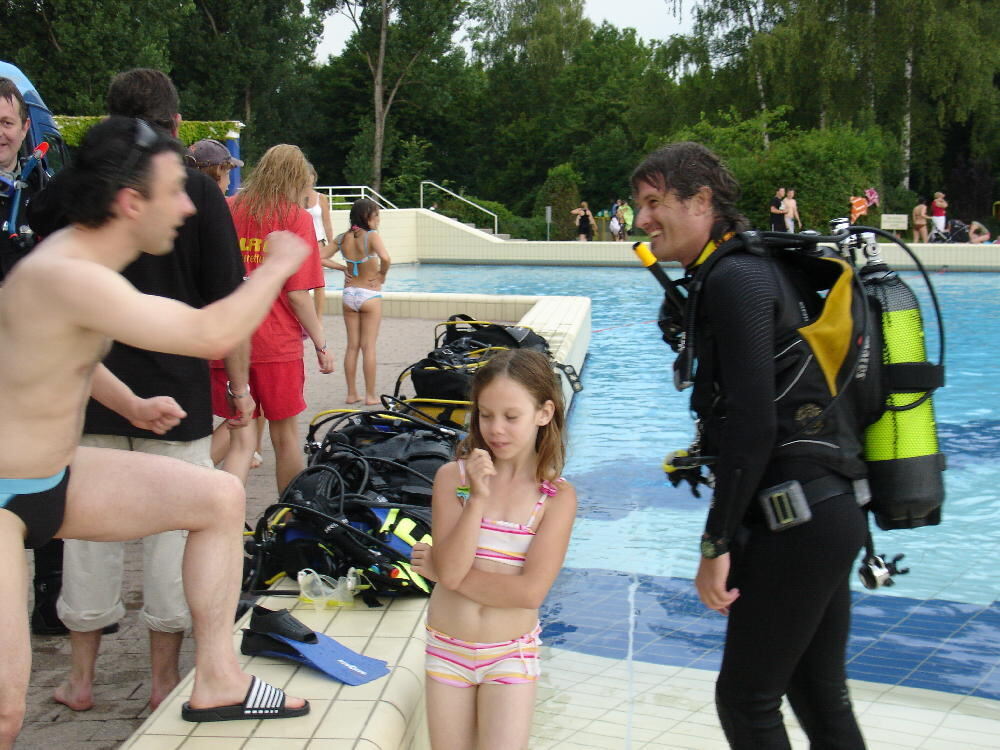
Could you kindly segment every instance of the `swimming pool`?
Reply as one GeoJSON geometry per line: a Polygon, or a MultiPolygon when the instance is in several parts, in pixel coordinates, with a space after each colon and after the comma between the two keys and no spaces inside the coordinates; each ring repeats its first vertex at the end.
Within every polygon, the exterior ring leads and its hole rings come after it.
{"type": "MultiPolygon", "coordinates": [[[[546,637],[550,644],[624,657],[621,629],[634,611],[632,650],[636,658],[684,666],[717,667],[724,620],[703,610],[689,583],[696,569],[708,493],[699,499],[666,483],[660,466],[664,453],[689,445],[693,432],[687,393],[674,390],[670,365],[673,355],[660,338],[655,322],[661,295],[653,279],[642,268],[496,267],[425,265],[392,267],[390,291],[455,292],[469,291],[498,294],[580,295],[592,298],[593,339],[583,372],[585,390],[575,397],[569,421],[568,463],[564,472],[577,486],[581,509],[563,572],[545,608],[546,637]]],[[[897,586],[870,593],[856,581],[850,671],[854,677],[1000,698],[1000,581],[991,568],[1000,551],[1000,384],[996,362],[1000,337],[1000,274],[946,273],[932,276],[945,319],[947,339],[947,386],[934,397],[941,445],[948,458],[943,523],[937,527],[891,532],[873,531],[878,552],[904,552],[911,574],[897,578],[897,586]]],[[[922,300],[925,317],[932,317],[919,276],[903,274],[922,300]]],[[[936,360],[937,335],[928,322],[928,350],[936,360]]]]}

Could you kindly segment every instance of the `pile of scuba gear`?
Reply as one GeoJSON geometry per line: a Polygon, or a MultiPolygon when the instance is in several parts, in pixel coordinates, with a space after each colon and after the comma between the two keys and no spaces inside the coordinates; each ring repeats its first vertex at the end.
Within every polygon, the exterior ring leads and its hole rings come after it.
{"type": "MultiPolygon", "coordinates": [[[[451,459],[462,432],[387,409],[370,411],[334,410],[318,414],[310,423],[306,444],[308,467],[291,480],[277,503],[266,508],[246,546],[249,557],[243,590],[263,594],[263,588],[284,576],[302,583],[301,573],[306,570],[327,580],[335,587],[342,579],[371,606],[377,606],[377,597],[429,593],[432,585],[411,568],[409,561],[414,543],[431,541],[431,499],[434,474],[451,459]]],[[[314,600],[304,585],[299,588],[300,598],[314,600]]],[[[327,598],[332,605],[344,600],[333,593],[327,598]]]]}
{"type": "MultiPolygon", "coordinates": [[[[854,482],[856,496],[883,530],[939,525],[944,494],[945,457],[939,450],[932,398],[934,391],[944,384],[944,331],[937,299],[929,278],[920,261],[903,241],[875,227],[850,226],[846,219],[834,219],[829,237],[817,233],[743,232],[735,242],[722,244],[696,272],[676,282],[668,278],[644,243],[636,243],[633,250],[666,291],[659,322],[664,340],[678,355],[674,365],[675,384],[679,390],[692,386],[696,365],[694,344],[696,308],[705,277],[715,263],[730,252],[743,251],[773,258],[809,283],[821,298],[827,325],[805,325],[797,330],[827,377],[830,402],[807,417],[798,434],[808,433],[826,420],[835,420],[834,408],[847,409],[865,426],[862,446],[868,479],[854,482]],[[939,325],[939,363],[928,362],[924,342],[924,326],[916,296],[909,287],[882,259],[876,237],[886,237],[910,255],[925,280],[939,325]]],[[[672,485],[688,482],[697,497],[699,484],[713,486],[712,473],[702,474],[717,458],[702,453],[701,424],[691,448],[669,454],[663,466],[672,485]]],[[[784,488],[761,500],[776,532],[808,520],[808,505],[799,488],[784,488]]],[[[871,589],[894,584],[893,576],[909,571],[897,565],[904,555],[877,555],[869,533],[859,574],[864,585],[871,589]]]]}
{"type": "Polygon", "coordinates": [[[434,347],[425,357],[402,371],[397,379],[393,396],[403,401],[402,392],[406,379],[411,380],[416,399],[425,403],[429,401],[450,402],[467,402],[473,377],[477,369],[498,352],[511,349],[528,349],[538,351],[548,357],[554,369],[564,374],[575,393],[583,389],[575,367],[555,361],[545,338],[530,328],[475,320],[466,314],[455,314],[436,326],[434,347]]]}

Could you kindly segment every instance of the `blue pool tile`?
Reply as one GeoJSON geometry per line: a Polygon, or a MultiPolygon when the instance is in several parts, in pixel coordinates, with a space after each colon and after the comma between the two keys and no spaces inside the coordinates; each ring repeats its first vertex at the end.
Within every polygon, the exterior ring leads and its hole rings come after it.
{"type": "MultiPolygon", "coordinates": [[[[542,611],[543,638],[548,645],[620,659],[625,657],[631,625],[633,656],[638,660],[667,665],[718,669],[725,637],[726,619],[706,609],[699,601],[690,580],[629,575],[614,571],[564,569],[542,611]],[[637,579],[638,585],[629,598],[629,586],[637,579]]],[[[926,600],[862,592],[852,594],[852,627],[847,651],[849,675],[853,678],[1000,699],[1000,606],[996,601],[986,607],[942,600],[926,600]]]]}
{"type": "Polygon", "coordinates": [[[980,697],[989,698],[995,700],[1000,700],[1000,668],[995,668],[992,673],[985,677],[983,681],[976,688],[971,694],[980,697]]]}

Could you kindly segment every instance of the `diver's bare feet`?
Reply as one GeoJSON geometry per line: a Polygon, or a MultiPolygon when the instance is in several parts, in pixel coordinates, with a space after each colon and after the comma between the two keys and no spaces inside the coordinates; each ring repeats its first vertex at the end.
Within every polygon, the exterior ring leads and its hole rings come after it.
{"type": "Polygon", "coordinates": [[[57,702],[66,706],[72,710],[77,711],[86,711],[94,708],[92,689],[92,685],[74,685],[71,679],[67,678],[53,691],[53,699],[57,702]]]}
{"type": "Polygon", "coordinates": [[[349,394],[345,400],[345,404],[355,404],[360,402],[361,398],[355,394],[353,395],[349,394]]]}
{"type": "Polygon", "coordinates": [[[366,396],[365,401],[365,405],[376,405],[380,403],[378,399],[372,396],[366,396]]]}

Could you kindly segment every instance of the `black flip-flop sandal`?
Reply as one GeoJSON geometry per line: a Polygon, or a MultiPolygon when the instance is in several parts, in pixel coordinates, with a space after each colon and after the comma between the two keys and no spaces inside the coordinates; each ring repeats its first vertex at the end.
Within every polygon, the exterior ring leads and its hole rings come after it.
{"type": "Polygon", "coordinates": [[[272,686],[253,675],[245,700],[240,704],[200,709],[192,708],[187,701],[182,706],[182,719],[191,722],[206,722],[240,720],[288,718],[306,715],[311,710],[308,701],[300,708],[291,708],[284,706],[285,692],[272,686]]]}

